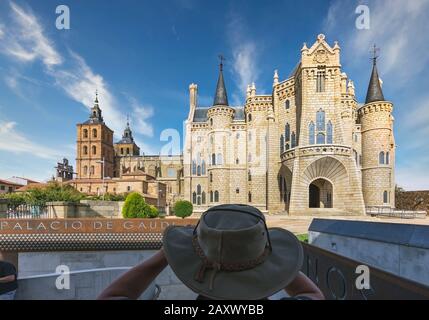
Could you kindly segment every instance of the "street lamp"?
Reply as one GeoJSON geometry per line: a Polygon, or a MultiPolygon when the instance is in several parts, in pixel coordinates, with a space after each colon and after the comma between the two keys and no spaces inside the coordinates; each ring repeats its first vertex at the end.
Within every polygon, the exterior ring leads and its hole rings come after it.
{"type": "Polygon", "coordinates": [[[98,163],[102,164],[102,180],[103,196],[103,202],[105,199],[105,157],[103,157],[103,160],[99,160],[95,162],[98,163]]]}

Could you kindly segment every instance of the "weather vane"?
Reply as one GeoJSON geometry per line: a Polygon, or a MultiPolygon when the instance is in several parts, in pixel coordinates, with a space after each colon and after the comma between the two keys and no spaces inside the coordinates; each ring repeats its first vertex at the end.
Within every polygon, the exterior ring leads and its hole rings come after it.
{"type": "Polygon", "coordinates": [[[220,68],[222,72],[223,69],[223,63],[226,59],[225,58],[222,54],[218,54],[220,55],[218,56],[220,61],[220,68]]]}
{"type": "Polygon", "coordinates": [[[377,59],[379,56],[380,55],[376,55],[380,52],[380,48],[377,48],[376,44],[374,44],[373,49],[371,51],[372,55],[374,56],[371,58],[374,62],[375,63],[377,59]]]}

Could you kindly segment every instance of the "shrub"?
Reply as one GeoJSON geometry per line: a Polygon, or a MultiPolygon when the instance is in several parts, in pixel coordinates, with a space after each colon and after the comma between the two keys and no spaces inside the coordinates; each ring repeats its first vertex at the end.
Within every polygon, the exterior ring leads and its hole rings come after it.
{"type": "Polygon", "coordinates": [[[122,210],[122,214],[124,218],[132,219],[133,218],[149,218],[158,216],[158,211],[155,207],[148,205],[145,201],[144,197],[138,193],[132,193],[127,196],[125,201],[124,206],[122,210]]]}
{"type": "Polygon", "coordinates": [[[149,209],[150,209],[148,217],[151,218],[155,218],[159,217],[159,211],[155,206],[151,205],[150,204],[149,209]]]}
{"type": "Polygon", "coordinates": [[[184,200],[179,200],[181,201],[177,201],[174,206],[174,212],[177,217],[181,217],[183,219],[192,215],[193,211],[193,206],[191,202],[184,200]]]}
{"type": "Polygon", "coordinates": [[[11,207],[16,208],[21,205],[26,203],[26,199],[25,194],[15,193],[9,193],[1,196],[1,198],[6,199],[8,202],[11,207]]]}

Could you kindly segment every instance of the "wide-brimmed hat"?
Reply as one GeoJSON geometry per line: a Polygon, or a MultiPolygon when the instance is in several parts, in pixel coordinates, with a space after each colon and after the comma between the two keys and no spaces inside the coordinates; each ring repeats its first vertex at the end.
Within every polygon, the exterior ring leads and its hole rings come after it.
{"type": "Polygon", "coordinates": [[[285,288],[297,275],[302,265],[303,257],[303,249],[295,235],[288,231],[280,228],[267,228],[264,215],[256,208],[243,205],[221,205],[210,209],[203,214],[197,226],[171,226],[165,230],[163,238],[163,246],[168,263],[179,279],[189,288],[195,292],[210,299],[231,300],[253,300],[264,299],[285,288]]]}

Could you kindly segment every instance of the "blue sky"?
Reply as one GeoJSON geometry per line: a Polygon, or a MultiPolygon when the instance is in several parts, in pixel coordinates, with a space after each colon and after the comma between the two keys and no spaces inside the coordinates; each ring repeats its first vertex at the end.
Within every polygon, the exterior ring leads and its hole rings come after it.
{"type": "Polygon", "coordinates": [[[122,134],[127,114],[131,115],[133,129],[138,143],[147,154],[158,153],[164,142],[160,142],[160,133],[169,127],[181,130],[188,111],[188,88],[190,83],[198,83],[200,104],[211,104],[217,78],[218,53],[226,55],[225,76],[230,102],[242,105],[245,86],[252,81],[256,82],[258,93],[270,93],[274,69],[278,69],[282,80],[288,76],[298,61],[303,41],[311,45],[319,33],[325,33],[329,44],[337,40],[341,46],[343,71],[354,81],[359,101],[364,101],[370,73],[369,51],[374,42],[381,48],[379,67],[385,97],[395,103],[395,124],[397,148],[397,183],[407,189],[429,189],[429,148],[425,138],[429,135],[429,87],[428,68],[429,0],[319,1],[214,1],[174,0],[161,2],[134,0],[110,1],[101,0],[73,1],[17,1],[0,0],[0,179],[15,175],[44,180],[52,176],[56,162],[64,156],[75,162],[76,123],[86,121],[97,87],[106,122],[118,135],[122,134]],[[60,4],[68,5],[71,13],[71,30],[57,30],[55,9],[60,4]],[[370,30],[359,30],[355,27],[356,7],[365,3],[370,9],[370,30]]]}

